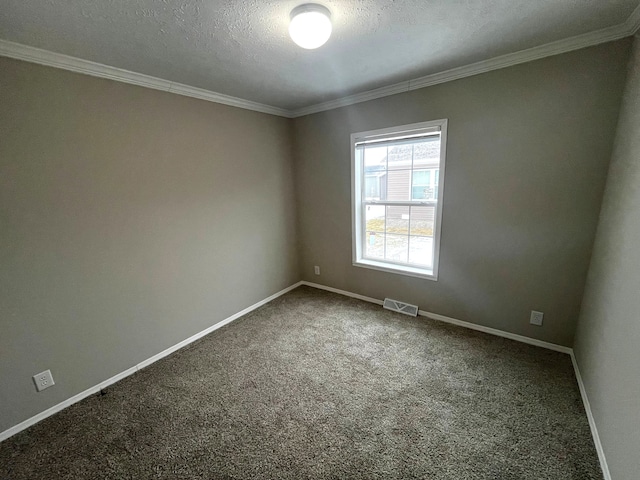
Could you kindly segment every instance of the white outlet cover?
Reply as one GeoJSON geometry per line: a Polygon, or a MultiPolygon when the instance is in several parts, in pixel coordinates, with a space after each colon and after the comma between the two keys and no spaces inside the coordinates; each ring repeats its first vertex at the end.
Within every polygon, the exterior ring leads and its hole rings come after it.
{"type": "Polygon", "coordinates": [[[40,373],[32,377],[36,387],[37,391],[39,392],[54,385],[55,384],[50,369],[40,373]]]}
{"type": "Polygon", "coordinates": [[[538,326],[542,326],[543,322],[544,313],[543,312],[535,311],[531,311],[530,322],[530,324],[538,326]]]}
{"type": "Polygon", "coordinates": [[[314,271],[315,275],[320,275],[320,267],[318,266],[314,266],[314,271]]]}

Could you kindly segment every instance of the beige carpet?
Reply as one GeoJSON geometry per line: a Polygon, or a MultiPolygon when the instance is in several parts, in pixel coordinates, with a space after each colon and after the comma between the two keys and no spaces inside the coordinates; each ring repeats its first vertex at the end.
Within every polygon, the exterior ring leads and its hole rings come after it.
{"type": "Polygon", "coordinates": [[[110,387],[105,393],[84,400],[0,444],[0,479],[263,479],[344,478],[389,479],[602,479],[597,458],[569,356],[421,318],[407,317],[364,302],[302,286],[169,357],[110,387]]]}

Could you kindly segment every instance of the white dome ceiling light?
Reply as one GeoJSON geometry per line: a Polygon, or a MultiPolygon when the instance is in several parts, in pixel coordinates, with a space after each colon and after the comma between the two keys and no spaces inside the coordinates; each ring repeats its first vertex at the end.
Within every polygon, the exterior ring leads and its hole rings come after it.
{"type": "Polygon", "coordinates": [[[289,27],[289,32],[292,39],[299,46],[306,49],[314,49],[323,45],[329,38],[332,31],[331,16],[330,12],[326,7],[316,4],[303,4],[293,9],[291,13],[291,19],[289,27]]]}

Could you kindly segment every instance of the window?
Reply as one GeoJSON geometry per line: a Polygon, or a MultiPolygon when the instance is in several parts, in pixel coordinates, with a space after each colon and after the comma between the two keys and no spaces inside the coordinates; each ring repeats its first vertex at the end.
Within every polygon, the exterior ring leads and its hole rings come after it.
{"type": "Polygon", "coordinates": [[[445,157],[447,119],[386,129],[352,134],[352,179],[353,265],[437,280],[445,157]]]}
{"type": "Polygon", "coordinates": [[[439,168],[432,169],[417,170],[413,169],[412,184],[412,192],[411,200],[437,200],[438,190],[439,168]]]}

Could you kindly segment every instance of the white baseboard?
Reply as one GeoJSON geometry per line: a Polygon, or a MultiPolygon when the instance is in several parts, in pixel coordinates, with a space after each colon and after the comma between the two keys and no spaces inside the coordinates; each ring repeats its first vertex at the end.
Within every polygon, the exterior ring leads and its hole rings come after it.
{"type": "Polygon", "coordinates": [[[148,359],[143,361],[135,367],[139,370],[165,357],[191,343],[228,324],[237,319],[275,299],[296,288],[303,283],[298,282],[252,305],[204,330],[172,346],[148,359]]]}
{"type": "Polygon", "coordinates": [[[300,284],[323,290],[362,300],[379,305],[383,305],[384,302],[381,300],[346,291],[331,287],[306,281],[301,281],[300,284]]]}
{"type": "Polygon", "coordinates": [[[585,386],[583,382],[575,355],[572,348],[570,355],[579,388],[583,402],[584,407],[588,420],[593,439],[600,463],[603,474],[604,480],[611,480],[611,476],[596,425],[595,420],[592,413],[585,386]]]}
{"type": "MultiPolygon", "coordinates": [[[[417,315],[424,316],[439,321],[460,326],[474,330],[532,345],[568,354],[572,352],[572,348],[564,346],[520,335],[464,321],[438,314],[429,312],[423,310],[419,310],[417,315]]],[[[373,298],[311,282],[306,281],[302,281],[301,284],[355,298],[376,304],[383,305],[383,300],[373,298]]]]}
{"type": "MultiPolygon", "coordinates": [[[[604,480],[612,480],[608,467],[603,448],[601,443],[586,391],[573,350],[572,348],[539,340],[524,336],[488,327],[421,310],[419,310],[418,314],[435,320],[460,326],[489,334],[540,347],[564,353],[570,356],[584,407],[588,420],[592,436],[598,456],[603,474],[604,480]]],[[[331,287],[302,280],[301,284],[377,304],[382,305],[384,301],[361,295],[331,287]]]]}
{"type": "Polygon", "coordinates": [[[242,316],[254,310],[296,288],[302,284],[302,282],[298,282],[246,308],[239,312],[174,345],[126,370],[57,404],[14,426],[0,433],[0,442],[7,439],[12,436],[54,414],[107,387],[178,350],[212,332],[228,324],[242,316]]]}
{"type": "Polygon", "coordinates": [[[563,353],[570,354],[572,349],[568,347],[520,335],[481,325],[468,322],[421,310],[419,310],[418,315],[427,317],[439,321],[464,327],[470,329],[513,340],[523,343],[563,353]]]}
{"type": "Polygon", "coordinates": [[[0,433],[0,442],[5,440],[18,433],[60,411],[76,403],[89,396],[97,393],[101,390],[134,373],[138,370],[136,365],[112,377],[57,404],[0,433]]]}

